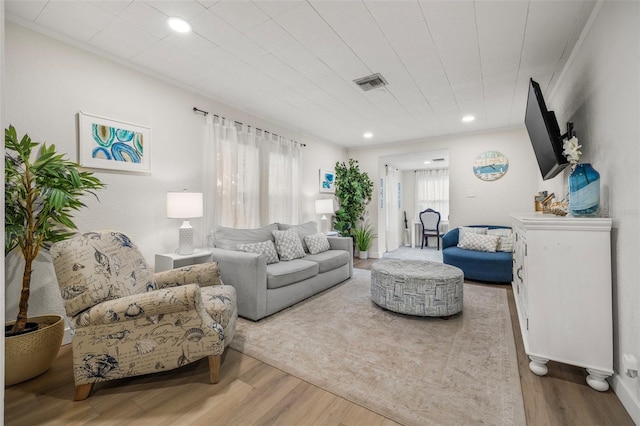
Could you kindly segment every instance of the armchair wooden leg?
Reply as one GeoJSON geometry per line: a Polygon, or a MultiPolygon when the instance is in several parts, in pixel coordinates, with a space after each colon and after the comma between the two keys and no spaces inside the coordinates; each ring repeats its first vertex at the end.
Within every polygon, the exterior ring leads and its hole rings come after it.
{"type": "Polygon", "coordinates": [[[210,383],[215,384],[219,382],[220,378],[221,355],[209,355],[208,358],[209,365],[210,383]]]}
{"type": "Polygon", "coordinates": [[[94,384],[92,383],[86,383],[88,384],[76,385],[73,400],[76,401],[81,401],[87,399],[91,391],[94,384]]]}

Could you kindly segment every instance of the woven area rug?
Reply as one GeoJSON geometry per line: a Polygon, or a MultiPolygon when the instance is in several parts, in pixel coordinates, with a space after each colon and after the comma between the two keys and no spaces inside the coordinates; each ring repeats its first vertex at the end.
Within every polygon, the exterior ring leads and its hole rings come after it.
{"type": "Polygon", "coordinates": [[[463,425],[476,424],[499,425],[525,425],[525,417],[513,336],[505,289],[469,284],[464,285],[464,311],[447,319],[413,317],[382,310],[370,300],[370,272],[356,269],[352,279],[258,322],[240,319],[230,347],[405,425],[463,425]]]}

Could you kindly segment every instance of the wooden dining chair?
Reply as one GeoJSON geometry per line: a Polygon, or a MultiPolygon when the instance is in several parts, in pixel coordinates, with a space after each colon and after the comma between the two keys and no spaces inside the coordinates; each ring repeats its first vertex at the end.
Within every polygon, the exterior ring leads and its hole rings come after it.
{"type": "Polygon", "coordinates": [[[419,213],[419,218],[421,222],[422,226],[422,235],[421,250],[426,245],[428,248],[428,237],[437,237],[437,250],[440,250],[440,238],[444,235],[440,231],[440,226],[441,216],[439,212],[434,210],[428,207],[427,209],[419,213]]]}

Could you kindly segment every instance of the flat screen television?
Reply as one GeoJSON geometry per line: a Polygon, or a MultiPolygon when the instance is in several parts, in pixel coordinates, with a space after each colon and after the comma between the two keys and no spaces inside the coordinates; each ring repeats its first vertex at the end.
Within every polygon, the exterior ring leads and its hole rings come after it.
{"type": "Polygon", "coordinates": [[[547,110],[539,84],[532,79],[530,79],[529,91],[525,116],[525,125],[529,135],[543,180],[552,179],[569,164],[566,158],[562,153],[563,149],[563,136],[560,131],[554,112],[547,110]]]}

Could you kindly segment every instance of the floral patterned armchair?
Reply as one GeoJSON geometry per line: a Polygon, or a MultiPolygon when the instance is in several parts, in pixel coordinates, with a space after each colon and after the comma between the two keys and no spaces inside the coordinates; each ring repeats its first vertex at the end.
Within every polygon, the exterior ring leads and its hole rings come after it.
{"type": "Polygon", "coordinates": [[[100,231],[86,233],[53,245],[50,250],[66,311],[75,327],[73,342],[73,362],[75,385],[74,401],[88,398],[94,383],[174,369],[208,356],[211,383],[218,383],[222,353],[233,337],[237,315],[235,288],[221,283],[216,263],[195,265],[154,274],[134,243],[125,234],[115,231],[100,231]]]}

